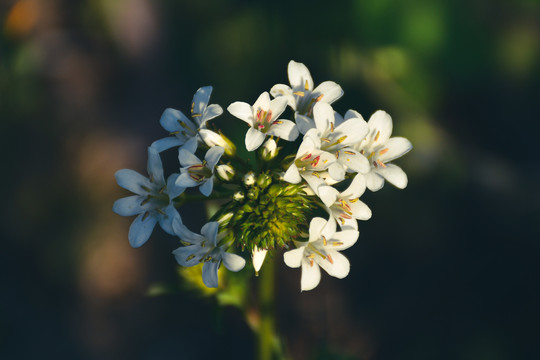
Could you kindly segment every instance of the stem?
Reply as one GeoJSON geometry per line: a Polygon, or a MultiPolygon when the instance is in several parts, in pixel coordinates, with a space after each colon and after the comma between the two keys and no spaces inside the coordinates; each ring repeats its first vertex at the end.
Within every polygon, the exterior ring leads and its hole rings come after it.
{"type": "Polygon", "coordinates": [[[258,336],[258,360],[269,360],[273,359],[273,354],[275,350],[276,332],[275,334],[275,310],[274,306],[275,296],[275,259],[268,255],[265,260],[264,267],[261,269],[259,281],[260,321],[258,336]]]}

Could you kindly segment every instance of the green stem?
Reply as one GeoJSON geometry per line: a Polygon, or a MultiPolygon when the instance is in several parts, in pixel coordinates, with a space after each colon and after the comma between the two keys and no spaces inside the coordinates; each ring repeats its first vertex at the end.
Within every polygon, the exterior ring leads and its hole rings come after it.
{"type": "Polygon", "coordinates": [[[275,310],[274,306],[275,296],[275,259],[270,256],[266,257],[263,268],[261,269],[259,281],[260,323],[258,335],[258,360],[269,360],[273,359],[273,354],[275,350],[276,332],[275,334],[275,310]]]}

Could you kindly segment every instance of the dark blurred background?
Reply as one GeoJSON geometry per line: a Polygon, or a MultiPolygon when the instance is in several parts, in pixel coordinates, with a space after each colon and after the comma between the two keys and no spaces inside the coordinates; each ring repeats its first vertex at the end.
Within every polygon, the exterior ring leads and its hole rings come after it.
{"type": "MultiPolygon", "coordinates": [[[[351,261],[351,275],[340,281],[324,274],[319,288],[303,294],[299,290],[300,271],[280,265],[278,319],[287,352],[292,359],[427,359],[504,360],[540,358],[539,262],[540,248],[540,167],[536,156],[540,86],[540,2],[532,0],[466,0],[442,1],[414,0],[282,1],[196,0],[13,0],[0,3],[0,127],[2,154],[2,198],[0,272],[3,287],[0,297],[0,359],[253,359],[254,337],[236,308],[218,308],[213,300],[185,291],[150,298],[146,292],[154,282],[177,283],[176,265],[170,253],[178,243],[159,229],[142,249],[131,249],[126,238],[130,221],[111,212],[113,201],[129,194],[117,186],[112,174],[125,167],[145,173],[147,145],[166,135],[158,120],[166,106],[188,111],[192,95],[200,86],[214,85],[213,102],[225,107],[234,100],[252,102],[276,83],[287,83],[287,62],[292,59],[307,64],[316,83],[334,79],[346,93],[334,106],[341,114],[351,107],[367,117],[377,109],[385,109],[394,118],[394,134],[407,137],[415,144],[412,152],[396,162],[409,174],[409,186],[403,192],[387,184],[381,191],[361,198],[373,209],[373,219],[360,223],[360,240],[346,254],[351,261]]],[[[216,124],[224,129],[234,129],[239,121],[224,115],[216,124]]],[[[184,220],[198,230],[205,219],[182,213],[184,220]]],[[[243,127],[233,137],[243,143],[243,127]]]]}

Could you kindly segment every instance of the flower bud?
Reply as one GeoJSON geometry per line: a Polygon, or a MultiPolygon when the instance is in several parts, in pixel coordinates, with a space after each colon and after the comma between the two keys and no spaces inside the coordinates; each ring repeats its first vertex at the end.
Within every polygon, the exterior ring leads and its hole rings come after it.
{"type": "Polygon", "coordinates": [[[199,133],[203,141],[207,146],[211,147],[215,146],[219,146],[224,148],[227,155],[231,156],[235,155],[236,151],[236,147],[233,142],[229,139],[219,131],[219,133],[214,132],[208,129],[199,129],[199,133]]]}
{"type": "Polygon", "coordinates": [[[230,181],[234,178],[235,172],[234,168],[229,165],[220,165],[216,167],[217,174],[220,178],[221,179],[225,181],[230,181]]]}
{"type": "Polygon", "coordinates": [[[264,174],[260,174],[257,179],[257,184],[260,188],[264,189],[269,186],[272,182],[272,180],[270,176],[266,174],[262,173],[264,174]]]}
{"type": "Polygon", "coordinates": [[[245,196],[244,195],[242,192],[237,192],[233,195],[233,199],[236,201],[240,201],[243,200],[245,196]]]}
{"type": "Polygon", "coordinates": [[[249,172],[243,176],[243,181],[246,186],[251,186],[255,183],[256,179],[254,174],[253,172],[249,172]]]}
{"type": "Polygon", "coordinates": [[[278,152],[277,145],[276,141],[274,139],[270,138],[264,144],[261,149],[261,156],[263,160],[268,161],[272,160],[276,156],[278,152]]]}

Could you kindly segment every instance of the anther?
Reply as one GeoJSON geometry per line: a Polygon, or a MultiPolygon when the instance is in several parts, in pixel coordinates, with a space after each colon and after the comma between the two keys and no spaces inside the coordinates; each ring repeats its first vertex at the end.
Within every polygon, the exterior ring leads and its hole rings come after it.
{"type": "Polygon", "coordinates": [[[332,264],[334,263],[332,258],[330,254],[328,254],[327,257],[328,261],[332,264]]]}
{"type": "Polygon", "coordinates": [[[389,148],[386,148],[382,150],[378,153],[381,155],[382,155],[389,151],[389,148]]]}
{"type": "Polygon", "coordinates": [[[305,88],[304,86],[306,92],[307,90],[308,92],[309,88],[308,80],[305,80],[305,88]]]}
{"type": "Polygon", "coordinates": [[[382,162],[382,161],[378,159],[377,162],[379,165],[380,166],[384,168],[388,167],[382,162]]]}
{"type": "Polygon", "coordinates": [[[377,131],[377,132],[374,138],[374,141],[378,141],[380,135],[380,131],[377,131]]]}
{"type": "Polygon", "coordinates": [[[302,97],[304,96],[304,92],[300,91],[297,91],[293,92],[293,95],[296,95],[302,97]]]}

